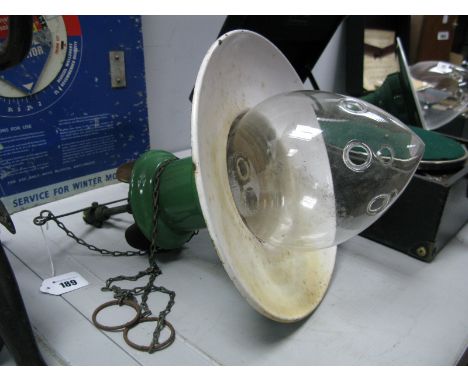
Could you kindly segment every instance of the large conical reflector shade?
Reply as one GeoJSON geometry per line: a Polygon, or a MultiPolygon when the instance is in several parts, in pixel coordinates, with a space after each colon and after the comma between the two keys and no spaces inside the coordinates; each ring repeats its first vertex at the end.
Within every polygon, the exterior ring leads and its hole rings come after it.
{"type": "MultiPolygon", "coordinates": [[[[228,274],[240,292],[255,309],[264,315],[277,321],[288,322],[300,320],[312,312],[323,298],[330,280],[335,261],[336,247],[316,251],[281,248],[259,241],[243,221],[237,209],[230,190],[226,158],[229,131],[235,119],[264,100],[276,94],[303,89],[302,82],[291,65],[280,51],[266,39],[255,33],[247,31],[233,31],[222,36],[213,44],[204,59],[198,75],[194,91],[192,115],[192,150],[197,190],[205,221],[219,256],[228,274]]],[[[329,165],[323,165],[323,173],[326,177],[331,171],[329,165]]]]}

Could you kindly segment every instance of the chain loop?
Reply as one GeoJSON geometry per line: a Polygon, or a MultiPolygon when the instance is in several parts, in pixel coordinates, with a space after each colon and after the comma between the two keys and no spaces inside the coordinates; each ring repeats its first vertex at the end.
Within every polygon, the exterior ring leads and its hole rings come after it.
{"type": "MultiPolygon", "coordinates": [[[[153,225],[151,242],[149,252],[145,251],[111,251],[97,247],[84,241],[83,239],[79,238],[62,223],[58,218],[84,211],[84,209],[61,215],[57,217],[50,210],[45,210],[41,211],[39,216],[35,217],[33,221],[35,225],[43,225],[49,221],[55,222],[59,228],[63,230],[68,236],[91,251],[97,252],[102,255],[123,256],[139,256],[148,254],[149,266],[146,270],[140,272],[133,276],[120,275],[106,280],[105,285],[101,290],[113,292],[115,300],[102,305],[96,309],[93,315],[93,322],[94,322],[98,312],[107,306],[124,304],[133,306],[136,302],[136,296],[141,296],[141,301],[139,305],[139,319],[130,326],[123,325],[126,328],[125,335],[127,335],[129,329],[140,322],[151,321],[157,321],[157,325],[153,333],[152,340],[149,346],[143,347],[132,343],[126,340],[129,345],[139,350],[144,350],[150,353],[164,349],[174,341],[175,333],[173,326],[166,319],[172,308],[175,303],[175,292],[167,289],[161,286],[154,286],[155,279],[163,273],[156,262],[157,253],[161,250],[156,245],[158,226],[159,199],[160,179],[162,173],[168,164],[177,159],[171,158],[159,164],[155,172],[153,183],[153,212],[152,221],[153,225]],[[158,317],[150,317],[152,313],[148,306],[148,296],[154,292],[158,292],[168,295],[169,300],[164,310],[159,313],[158,317]],[[136,281],[145,276],[149,276],[149,282],[144,286],[138,286],[132,289],[127,289],[121,288],[113,284],[119,281],[136,281]],[[167,326],[171,331],[171,341],[160,344],[159,340],[161,332],[167,326]]],[[[104,325],[98,324],[101,329],[106,330],[104,325]]]]}
{"type": "Polygon", "coordinates": [[[116,257],[123,256],[140,256],[148,254],[146,251],[110,251],[106,249],[99,248],[94,245],[88,243],[82,239],[78,237],[61,222],[51,211],[47,210],[40,211],[40,216],[34,218],[32,222],[36,225],[41,226],[50,221],[52,221],[62,230],[66,233],[66,235],[74,240],[80,245],[85,246],[88,250],[99,253],[105,256],[112,256],[116,257]]]}

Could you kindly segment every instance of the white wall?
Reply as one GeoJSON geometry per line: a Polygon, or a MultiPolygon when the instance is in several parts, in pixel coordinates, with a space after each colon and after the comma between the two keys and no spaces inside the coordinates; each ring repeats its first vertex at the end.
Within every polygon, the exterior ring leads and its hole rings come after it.
{"type": "Polygon", "coordinates": [[[190,148],[190,123],[191,105],[189,97],[196,79],[198,69],[207,50],[216,39],[226,16],[142,16],[146,76],[151,148],[155,148],[174,151],[190,148]]]}
{"type": "MultiPolygon", "coordinates": [[[[215,40],[225,20],[225,16],[143,16],[142,20],[145,56],[146,79],[147,87],[151,147],[171,151],[176,151],[190,148],[190,124],[191,104],[188,98],[193,87],[200,64],[207,50],[215,40]]],[[[345,70],[345,42],[344,29],[342,24],[335,34],[313,70],[316,80],[322,90],[344,92],[345,80],[344,76],[345,70]]]]}
{"type": "Polygon", "coordinates": [[[312,72],[321,90],[334,92],[343,94],[345,93],[346,79],[346,46],[345,25],[343,22],[338,28],[320,57],[313,69],[312,72]]]}

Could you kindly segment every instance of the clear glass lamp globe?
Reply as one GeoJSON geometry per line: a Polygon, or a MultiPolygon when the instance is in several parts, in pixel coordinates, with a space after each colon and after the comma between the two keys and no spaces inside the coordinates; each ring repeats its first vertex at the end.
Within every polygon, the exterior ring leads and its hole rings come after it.
{"type": "Polygon", "coordinates": [[[339,244],[364,230],[383,214],[402,192],[416,170],[424,150],[424,143],[399,120],[378,108],[361,100],[331,93],[311,91],[296,91],[275,96],[266,100],[237,118],[230,130],[227,147],[227,166],[231,193],[238,211],[244,222],[257,239],[266,245],[305,250],[321,249],[339,244]]]}
{"type": "Polygon", "coordinates": [[[436,129],[446,124],[465,111],[468,105],[468,70],[462,67],[449,63],[437,61],[424,61],[411,66],[410,70],[417,93],[417,97],[421,107],[426,124],[428,130],[436,129]]]}

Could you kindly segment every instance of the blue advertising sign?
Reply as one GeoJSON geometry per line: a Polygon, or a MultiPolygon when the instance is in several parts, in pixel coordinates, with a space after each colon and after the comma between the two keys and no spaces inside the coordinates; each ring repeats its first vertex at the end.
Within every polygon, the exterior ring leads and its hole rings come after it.
{"type": "MultiPolygon", "coordinates": [[[[134,159],[149,148],[149,139],[142,37],[140,16],[34,16],[33,42],[29,54],[21,64],[0,73],[0,197],[9,211],[13,212],[77,193],[116,182],[115,170],[119,165],[134,159]],[[120,51],[124,62],[125,84],[119,87],[112,87],[109,52],[120,51]]],[[[0,17],[0,40],[6,37],[6,17],[0,17]]]]}

